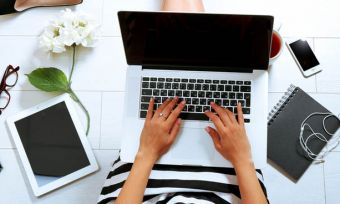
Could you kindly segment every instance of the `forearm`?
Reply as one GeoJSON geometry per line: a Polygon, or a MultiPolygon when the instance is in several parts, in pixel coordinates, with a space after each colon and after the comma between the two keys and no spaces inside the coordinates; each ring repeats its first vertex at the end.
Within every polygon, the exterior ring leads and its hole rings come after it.
{"type": "Polygon", "coordinates": [[[124,184],[122,189],[115,203],[116,204],[125,204],[129,203],[133,204],[142,203],[143,198],[145,189],[153,166],[155,162],[149,159],[143,159],[141,156],[137,155],[129,175],[125,183],[124,184]]]}
{"type": "Polygon", "coordinates": [[[250,162],[244,162],[240,164],[235,165],[235,168],[239,186],[241,195],[242,201],[243,204],[254,204],[252,203],[261,204],[267,204],[267,200],[258,180],[253,162],[248,161],[250,162]]]}
{"type": "Polygon", "coordinates": [[[165,0],[163,1],[162,10],[167,11],[187,11],[202,12],[204,11],[204,7],[202,1],[203,0],[165,0]]]}

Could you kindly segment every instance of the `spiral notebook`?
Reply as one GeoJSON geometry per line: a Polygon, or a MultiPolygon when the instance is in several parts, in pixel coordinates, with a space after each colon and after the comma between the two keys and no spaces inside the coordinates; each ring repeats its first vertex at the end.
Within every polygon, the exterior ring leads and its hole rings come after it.
{"type": "MultiPolygon", "coordinates": [[[[291,85],[285,94],[270,112],[268,118],[268,129],[267,156],[273,163],[287,174],[292,180],[296,181],[300,179],[300,178],[308,168],[313,161],[307,157],[299,143],[299,137],[301,126],[301,124],[306,117],[315,112],[330,112],[320,104],[301,89],[292,85],[291,85]]],[[[313,128],[315,132],[321,133],[329,140],[331,137],[323,130],[322,122],[323,116],[311,118],[308,122],[313,128]]],[[[320,152],[327,143],[315,139],[310,141],[309,146],[313,152],[319,154],[320,152]]],[[[327,130],[333,133],[339,128],[339,121],[335,118],[328,118],[326,124],[327,130]]],[[[311,134],[310,130],[304,130],[303,134],[304,138],[311,134]]]]}

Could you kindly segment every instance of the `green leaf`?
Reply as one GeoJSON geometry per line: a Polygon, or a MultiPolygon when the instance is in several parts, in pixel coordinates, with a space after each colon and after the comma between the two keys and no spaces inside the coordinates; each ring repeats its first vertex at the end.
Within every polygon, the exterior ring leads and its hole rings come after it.
{"type": "Polygon", "coordinates": [[[33,71],[29,74],[26,74],[31,84],[37,88],[44,91],[49,92],[55,92],[53,91],[60,92],[68,92],[69,88],[69,83],[66,76],[63,71],[53,67],[48,67],[50,68],[39,68],[33,71]]]}

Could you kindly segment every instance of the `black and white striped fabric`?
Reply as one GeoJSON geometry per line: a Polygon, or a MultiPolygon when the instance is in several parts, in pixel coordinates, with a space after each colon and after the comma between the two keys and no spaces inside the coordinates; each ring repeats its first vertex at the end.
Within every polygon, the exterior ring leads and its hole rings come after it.
{"type": "MultiPolygon", "coordinates": [[[[199,204],[210,204],[215,203],[220,204],[226,204],[230,203],[234,204],[241,203],[240,194],[234,168],[199,167],[170,165],[159,165],[155,164],[148,181],[147,187],[144,194],[143,203],[148,204],[192,203],[199,204]]],[[[118,158],[114,163],[112,169],[107,177],[99,198],[98,204],[111,203],[116,199],[124,183],[128,176],[132,166],[132,163],[124,163],[118,158]]],[[[258,179],[265,194],[267,196],[265,187],[263,181],[263,176],[261,170],[256,170],[258,179]]]]}

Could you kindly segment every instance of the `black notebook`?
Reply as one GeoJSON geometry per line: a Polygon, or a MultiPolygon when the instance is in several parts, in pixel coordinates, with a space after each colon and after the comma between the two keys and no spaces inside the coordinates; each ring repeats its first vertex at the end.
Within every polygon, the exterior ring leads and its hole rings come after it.
{"type": "MultiPolygon", "coordinates": [[[[299,142],[299,137],[301,126],[301,124],[306,117],[315,112],[330,112],[301,89],[292,85],[291,85],[285,94],[269,114],[268,119],[268,128],[267,157],[276,165],[287,174],[295,181],[299,180],[299,179],[307,169],[313,161],[313,160],[309,158],[302,148],[299,142]]],[[[314,131],[321,133],[329,140],[332,137],[326,133],[323,128],[322,121],[325,116],[315,116],[308,119],[308,124],[310,124],[314,131]]],[[[338,119],[334,117],[329,117],[325,122],[326,129],[331,133],[334,133],[339,128],[340,124],[338,119]]],[[[326,144],[326,143],[314,138],[307,144],[315,154],[319,154],[320,152],[326,144]]],[[[305,138],[312,133],[308,128],[305,128],[303,134],[305,138]]]]}

